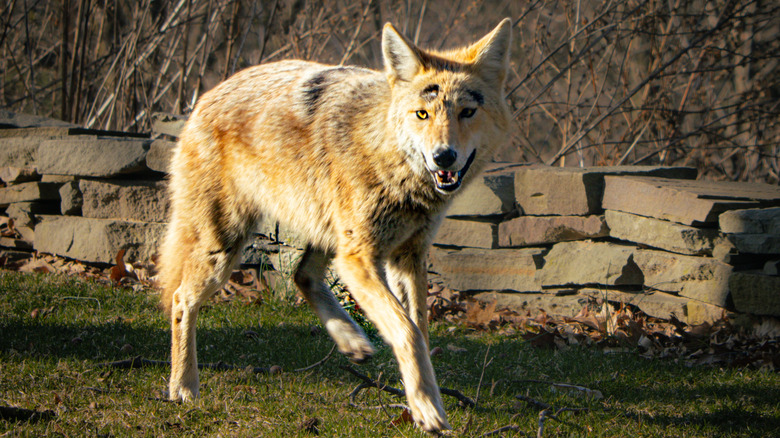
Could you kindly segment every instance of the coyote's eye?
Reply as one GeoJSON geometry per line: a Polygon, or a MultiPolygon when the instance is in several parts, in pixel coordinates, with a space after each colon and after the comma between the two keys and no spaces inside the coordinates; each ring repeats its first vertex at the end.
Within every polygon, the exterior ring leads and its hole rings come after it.
{"type": "Polygon", "coordinates": [[[476,112],[476,108],[463,108],[463,109],[460,113],[460,118],[468,118],[472,117],[475,113],[476,112]]]}
{"type": "Polygon", "coordinates": [[[417,110],[415,113],[418,119],[423,120],[424,120],[428,118],[428,115],[427,111],[423,110],[417,110]]]}

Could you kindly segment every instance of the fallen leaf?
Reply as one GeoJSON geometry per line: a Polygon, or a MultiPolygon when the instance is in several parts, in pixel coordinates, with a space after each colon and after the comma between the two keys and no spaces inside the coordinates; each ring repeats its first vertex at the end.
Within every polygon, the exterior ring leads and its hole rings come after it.
{"type": "Polygon", "coordinates": [[[414,421],[413,417],[411,413],[408,409],[404,409],[400,415],[398,417],[391,421],[391,424],[397,426],[406,423],[414,423],[414,421]]]}

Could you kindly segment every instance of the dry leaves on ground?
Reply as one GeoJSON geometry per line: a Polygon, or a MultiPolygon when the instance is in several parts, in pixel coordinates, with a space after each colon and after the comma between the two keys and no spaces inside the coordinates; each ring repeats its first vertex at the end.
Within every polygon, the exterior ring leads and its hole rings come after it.
{"type": "Polygon", "coordinates": [[[429,291],[428,301],[431,318],[462,324],[475,330],[496,331],[501,334],[520,337],[535,347],[564,349],[576,346],[595,346],[607,352],[637,351],[646,358],[671,358],[682,361],[688,366],[703,365],[762,368],[772,371],[780,371],[780,321],[768,317],[750,328],[735,325],[726,317],[712,324],[688,325],[675,318],[665,320],[651,317],[628,304],[592,301],[573,317],[551,315],[543,311],[522,314],[496,305],[495,301],[485,303],[434,284],[429,291]]]}

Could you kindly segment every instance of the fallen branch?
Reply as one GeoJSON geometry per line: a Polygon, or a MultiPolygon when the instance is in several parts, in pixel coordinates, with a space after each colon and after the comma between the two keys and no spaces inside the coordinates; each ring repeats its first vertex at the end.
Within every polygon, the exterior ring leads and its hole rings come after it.
{"type": "MultiPolygon", "coordinates": [[[[350,401],[354,403],[354,398],[362,389],[369,388],[376,388],[389,393],[400,397],[405,395],[405,391],[400,389],[389,386],[371,378],[359,372],[352,367],[341,365],[339,368],[348,372],[361,380],[363,382],[350,393],[350,401]]],[[[469,407],[474,407],[475,405],[474,401],[457,390],[441,387],[440,388],[441,394],[450,396],[456,398],[462,406],[469,407]]]]}

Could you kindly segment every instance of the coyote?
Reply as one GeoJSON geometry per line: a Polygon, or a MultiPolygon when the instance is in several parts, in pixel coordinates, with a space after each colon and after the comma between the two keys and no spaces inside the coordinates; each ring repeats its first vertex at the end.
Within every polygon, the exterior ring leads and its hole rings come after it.
{"type": "Polygon", "coordinates": [[[358,363],[370,357],[374,351],[364,332],[345,312],[324,282],[324,274],[331,261],[348,289],[396,355],[413,418],[427,432],[449,428],[429,354],[426,265],[427,250],[451,198],[477,174],[496,147],[505,142],[511,119],[503,91],[508,71],[512,21],[507,18],[486,36],[466,48],[440,52],[419,49],[389,24],[384,25],[381,44],[385,71],[291,60],[251,67],[239,72],[202,96],[183,130],[170,165],[171,217],[161,252],[162,306],[172,319],[170,398],[187,401],[199,395],[196,349],[196,321],[200,306],[222,287],[237,262],[244,242],[262,216],[294,228],[309,240],[293,279],[342,353],[358,363]]]}

